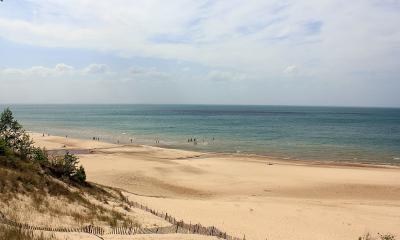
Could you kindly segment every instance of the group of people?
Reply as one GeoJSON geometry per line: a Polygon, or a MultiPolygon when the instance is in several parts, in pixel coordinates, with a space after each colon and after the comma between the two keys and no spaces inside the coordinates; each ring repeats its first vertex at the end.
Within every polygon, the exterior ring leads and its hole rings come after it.
{"type": "MultiPolygon", "coordinates": [[[[192,144],[197,145],[198,142],[196,138],[188,138],[187,141],[189,143],[194,143],[192,144]]],[[[202,140],[204,144],[205,140],[205,139],[203,138],[202,140]]],[[[213,137],[212,140],[213,141],[216,139],[213,137]]]]}
{"type": "MultiPolygon", "coordinates": [[[[189,143],[194,143],[192,144],[197,145],[198,141],[198,139],[196,138],[188,138],[187,141],[189,143]]],[[[96,141],[100,141],[100,137],[92,137],[92,140],[96,141]]],[[[160,142],[159,138],[156,138],[155,141],[156,144],[159,144],[160,142]]],[[[134,139],[135,138],[130,138],[130,143],[132,144],[134,139]]],[[[47,133],[45,134],[44,132],[42,136],[44,137],[45,135],[49,136],[51,135],[47,133]]],[[[121,143],[119,142],[121,141],[117,140],[117,144],[121,143]]],[[[213,136],[212,141],[216,140],[215,139],[213,136]]],[[[68,135],[64,136],[67,138],[68,138],[68,135]]],[[[203,142],[205,142],[205,140],[203,137],[203,142]]]]}

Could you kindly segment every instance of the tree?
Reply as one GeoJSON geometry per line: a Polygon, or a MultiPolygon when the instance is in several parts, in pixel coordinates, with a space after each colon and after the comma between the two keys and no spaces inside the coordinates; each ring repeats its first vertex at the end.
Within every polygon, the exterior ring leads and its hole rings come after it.
{"type": "Polygon", "coordinates": [[[22,125],[18,123],[18,121],[14,119],[12,112],[8,107],[2,113],[0,117],[0,138],[3,138],[6,144],[6,146],[10,148],[14,153],[17,152],[20,154],[22,159],[26,159],[30,155],[32,148],[33,142],[25,131],[22,127],[22,125]]]}
{"type": "Polygon", "coordinates": [[[7,145],[15,150],[18,137],[19,139],[24,132],[21,125],[15,120],[11,111],[8,107],[2,113],[0,117],[0,137],[1,137],[5,140],[7,145]]]}

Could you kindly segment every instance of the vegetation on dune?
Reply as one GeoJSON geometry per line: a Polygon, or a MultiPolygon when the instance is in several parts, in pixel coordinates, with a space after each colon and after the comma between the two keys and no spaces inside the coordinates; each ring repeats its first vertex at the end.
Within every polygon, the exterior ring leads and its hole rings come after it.
{"type": "Polygon", "coordinates": [[[358,240],[396,240],[396,239],[395,235],[388,233],[384,234],[378,233],[378,236],[375,237],[369,233],[368,233],[363,236],[358,238],[358,240]]]}
{"type": "Polygon", "coordinates": [[[0,239],[15,240],[52,240],[56,238],[49,236],[45,236],[42,234],[38,235],[32,234],[34,233],[30,231],[26,231],[19,228],[12,228],[0,225],[0,239]]]}
{"type": "Polygon", "coordinates": [[[10,109],[6,108],[0,116],[0,156],[5,156],[6,164],[11,167],[17,167],[20,162],[26,160],[30,163],[36,166],[36,170],[42,169],[51,175],[64,181],[71,181],[80,184],[86,184],[86,176],[84,168],[82,166],[78,166],[79,162],[77,157],[75,155],[67,153],[63,157],[58,156],[50,158],[49,157],[45,149],[35,148],[32,141],[26,132],[14,117],[10,109]]]}
{"type": "MultiPolygon", "coordinates": [[[[112,226],[124,225],[125,226],[139,225],[124,214],[113,209],[109,209],[105,207],[110,200],[116,202],[120,199],[120,193],[116,192],[112,193],[96,185],[86,182],[86,176],[85,169],[79,164],[78,157],[72,154],[67,153],[62,156],[49,156],[46,150],[34,147],[33,142],[23,128],[14,118],[11,111],[7,108],[3,112],[0,117],[0,206],[5,206],[18,200],[21,195],[26,196],[31,200],[31,206],[36,211],[40,213],[48,213],[55,215],[63,216],[67,215],[73,218],[78,224],[93,224],[94,221],[100,221],[112,226]],[[58,209],[52,205],[48,200],[53,197],[59,199],[67,204],[75,204],[84,208],[84,210],[72,212],[65,209],[58,209]],[[95,199],[99,204],[95,204],[87,198],[95,199]]],[[[27,237],[26,232],[19,232],[17,230],[10,229],[0,235],[0,239],[48,239],[46,238],[33,238],[27,237]],[[4,236],[15,236],[17,237],[1,238],[4,236]]]]}

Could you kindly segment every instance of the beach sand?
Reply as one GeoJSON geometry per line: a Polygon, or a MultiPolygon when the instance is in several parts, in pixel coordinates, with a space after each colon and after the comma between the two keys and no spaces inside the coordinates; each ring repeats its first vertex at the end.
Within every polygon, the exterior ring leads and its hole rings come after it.
{"type": "Polygon", "coordinates": [[[248,239],[289,240],[334,240],[355,239],[368,232],[374,235],[378,233],[391,233],[400,237],[400,167],[355,164],[345,164],[279,160],[266,157],[207,153],[203,153],[138,145],[119,145],[95,141],[90,141],[31,133],[36,145],[50,149],[81,149],[91,149],[92,153],[79,155],[80,162],[84,165],[89,181],[123,189],[132,200],[140,202],[160,211],[167,212],[187,222],[214,225],[232,235],[248,239]]]}

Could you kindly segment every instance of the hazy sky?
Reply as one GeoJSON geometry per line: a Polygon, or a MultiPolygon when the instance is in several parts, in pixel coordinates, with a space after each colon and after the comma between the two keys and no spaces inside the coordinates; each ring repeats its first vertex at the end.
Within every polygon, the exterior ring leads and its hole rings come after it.
{"type": "Polygon", "coordinates": [[[268,0],[115,0],[5,0],[0,5],[0,103],[175,103],[321,105],[400,106],[400,0],[306,0],[300,1],[268,0]]]}

